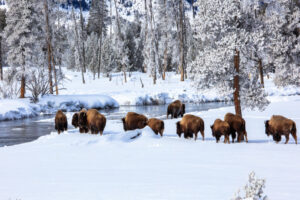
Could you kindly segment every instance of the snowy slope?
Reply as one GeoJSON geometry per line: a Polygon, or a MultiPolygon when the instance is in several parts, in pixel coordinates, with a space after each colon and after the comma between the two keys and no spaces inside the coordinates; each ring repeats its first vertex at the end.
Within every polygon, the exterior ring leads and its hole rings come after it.
{"type": "Polygon", "coordinates": [[[291,139],[288,145],[276,144],[264,134],[264,121],[274,114],[282,114],[292,118],[299,126],[300,122],[300,114],[295,109],[300,107],[300,97],[296,97],[271,97],[275,101],[262,113],[250,111],[244,113],[249,140],[249,144],[216,144],[209,127],[217,117],[223,117],[225,113],[229,111],[233,112],[233,107],[219,109],[196,113],[205,120],[205,142],[200,137],[197,141],[181,139],[176,136],[175,120],[165,120],[165,133],[163,138],[158,137],[147,127],[140,131],[123,132],[121,121],[109,121],[102,137],[98,135],[79,134],[77,130],[72,129],[67,133],[59,135],[55,133],[42,137],[36,141],[29,143],[10,147],[0,148],[1,165],[0,176],[0,199],[44,200],[53,199],[61,200],[70,199],[74,200],[87,199],[91,200],[106,199],[207,199],[213,200],[230,199],[236,191],[246,183],[248,174],[254,170],[258,177],[267,179],[265,192],[271,200],[298,199],[299,195],[300,179],[299,167],[300,163],[300,147],[291,139]],[[134,140],[129,139],[138,132],[142,132],[141,136],[134,140]]]}

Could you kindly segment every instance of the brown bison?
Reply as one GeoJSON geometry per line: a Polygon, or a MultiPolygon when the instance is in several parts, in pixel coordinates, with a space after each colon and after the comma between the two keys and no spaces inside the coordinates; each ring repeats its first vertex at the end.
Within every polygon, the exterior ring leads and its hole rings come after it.
{"type": "Polygon", "coordinates": [[[79,127],[78,121],[79,119],[79,114],[78,113],[74,113],[73,117],[72,118],[72,124],[75,128],[79,127]]]}
{"type": "Polygon", "coordinates": [[[79,116],[79,125],[82,127],[87,127],[87,129],[91,131],[92,134],[98,134],[100,131],[100,135],[104,134],[103,133],[103,131],[106,125],[106,120],[105,116],[101,114],[95,109],[89,109],[89,110],[85,112],[81,112],[79,116]]]}
{"type": "Polygon", "coordinates": [[[122,118],[123,126],[123,127],[125,131],[130,130],[141,129],[148,125],[147,124],[148,118],[143,115],[133,112],[128,112],[126,116],[127,117],[122,118]]]}
{"type": "Polygon", "coordinates": [[[164,122],[161,120],[154,118],[152,118],[147,121],[147,125],[154,131],[157,136],[158,134],[158,132],[161,136],[161,137],[163,136],[164,128],[164,122]]]}
{"type": "Polygon", "coordinates": [[[179,116],[183,117],[183,116],[185,113],[185,104],[184,104],[179,100],[177,100],[168,105],[167,112],[167,119],[170,114],[171,114],[171,118],[177,118],[179,116]]]}
{"type": "Polygon", "coordinates": [[[59,135],[60,133],[61,132],[67,131],[68,127],[68,124],[66,115],[60,110],[58,110],[55,117],[55,128],[58,132],[59,135]]]}
{"type": "Polygon", "coordinates": [[[236,137],[236,131],[238,135],[238,137],[237,141],[240,142],[245,139],[244,138],[245,136],[246,142],[248,142],[247,133],[245,127],[246,126],[245,121],[241,116],[230,113],[227,113],[224,118],[224,122],[225,121],[229,124],[230,128],[230,133],[232,137],[232,142],[234,142],[234,140],[236,137]]]}
{"type": "Polygon", "coordinates": [[[289,134],[291,133],[297,145],[296,125],[294,121],[292,120],[279,115],[273,115],[270,120],[265,121],[265,131],[268,136],[272,135],[273,136],[273,140],[277,142],[277,143],[281,141],[281,137],[283,134],[286,138],[286,140],[285,144],[287,144],[289,140],[289,134]]]}
{"type": "Polygon", "coordinates": [[[204,139],[204,122],[202,118],[189,114],[186,115],[185,114],[181,121],[179,121],[176,123],[177,127],[177,134],[180,138],[181,136],[181,134],[184,133],[184,138],[193,138],[193,133],[195,136],[195,140],[197,140],[198,133],[200,130],[202,137],[203,141],[204,139]]]}
{"type": "Polygon", "coordinates": [[[213,137],[217,138],[216,139],[217,144],[218,143],[222,135],[226,138],[224,138],[224,143],[228,142],[229,145],[230,143],[229,137],[230,133],[230,127],[228,123],[220,119],[216,119],[213,125],[211,125],[212,133],[213,137]]]}

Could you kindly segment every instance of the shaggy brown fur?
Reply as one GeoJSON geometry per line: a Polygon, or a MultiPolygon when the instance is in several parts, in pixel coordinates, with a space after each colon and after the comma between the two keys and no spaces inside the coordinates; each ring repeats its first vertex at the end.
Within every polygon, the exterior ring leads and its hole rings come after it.
{"type": "Polygon", "coordinates": [[[129,130],[142,129],[147,125],[148,118],[143,115],[133,112],[128,112],[125,118],[122,118],[123,126],[123,127],[125,131],[129,130]]]}
{"type": "Polygon", "coordinates": [[[193,138],[193,133],[195,136],[195,140],[197,140],[198,133],[200,130],[202,137],[203,141],[204,139],[204,122],[202,118],[192,115],[188,114],[186,116],[185,114],[181,121],[179,121],[176,123],[177,127],[177,134],[180,138],[181,136],[181,134],[184,133],[184,138],[193,138]]]}
{"type": "Polygon", "coordinates": [[[229,137],[230,133],[230,127],[228,123],[224,121],[221,120],[221,119],[217,119],[215,120],[213,125],[211,125],[212,133],[213,137],[217,138],[216,139],[217,144],[218,143],[222,135],[225,137],[224,142],[225,144],[227,141],[229,145],[230,143],[229,137]]]}
{"type": "Polygon", "coordinates": [[[89,130],[87,124],[87,111],[86,109],[82,109],[78,114],[78,120],[79,132],[82,133],[88,133],[89,130]]]}
{"type": "Polygon", "coordinates": [[[77,113],[75,113],[72,118],[72,124],[75,128],[79,127],[78,121],[79,119],[79,114],[77,113]]]}
{"type": "Polygon", "coordinates": [[[286,138],[286,140],[285,144],[287,144],[289,140],[289,134],[291,133],[297,145],[297,136],[296,131],[297,133],[295,122],[292,120],[279,115],[273,115],[270,120],[265,121],[265,131],[268,136],[272,135],[273,136],[273,140],[277,142],[277,143],[281,141],[281,137],[283,134],[286,138]]]}
{"type": "Polygon", "coordinates": [[[247,133],[245,128],[246,124],[244,119],[241,116],[230,113],[227,113],[224,118],[224,122],[225,121],[229,124],[230,128],[230,133],[232,137],[232,142],[234,142],[234,140],[236,137],[236,131],[238,134],[238,140],[236,141],[240,142],[244,140],[244,136],[246,140],[246,142],[248,142],[247,133]]]}
{"type": "Polygon", "coordinates": [[[85,117],[87,118],[81,121],[86,121],[86,124],[83,126],[86,126],[91,132],[91,134],[98,134],[100,131],[100,135],[104,134],[103,133],[103,131],[106,125],[106,120],[105,116],[101,114],[95,109],[89,109],[86,113],[85,117]]]}
{"type": "Polygon", "coordinates": [[[55,128],[58,132],[59,135],[60,133],[61,132],[67,131],[68,127],[68,124],[66,115],[60,110],[58,110],[55,117],[55,128]]]}
{"type": "Polygon", "coordinates": [[[158,132],[161,136],[161,137],[163,136],[164,128],[164,122],[161,120],[154,118],[152,118],[148,120],[147,123],[150,128],[154,131],[157,136],[158,134],[158,132]]]}
{"type": "Polygon", "coordinates": [[[168,105],[167,112],[167,119],[170,114],[171,114],[171,115],[172,120],[173,118],[177,118],[179,116],[183,117],[183,116],[185,113],[185,104],[184,104],[179,100],[177,100],[168,105]]]}

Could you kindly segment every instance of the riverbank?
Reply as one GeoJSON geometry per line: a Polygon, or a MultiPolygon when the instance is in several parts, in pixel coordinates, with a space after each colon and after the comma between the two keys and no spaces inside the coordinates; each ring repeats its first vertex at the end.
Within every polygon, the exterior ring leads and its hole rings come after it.
{"type": "MultiPolygon", "coordinates": [[[[179,99],[185,103],[214,102],[227,101],[231,98],[222,97],[214,90],[208,90],[198,91],[193,87],[191,80],[180,81],[180,75],[173,73],[167,73],[165,81],[158,79],[156,85],[153,85],[153,79],[146,74],[133,71],[125,84],[122,73],[114,73],[111,78],[103,77],[93,80],[93,75],[90,73],[86,73],[86,84],[82,84],[81,80],[81,76],[79,72],[73,72],[63,68],[66,78],[62,86],[64,89],[60,91],[60,96],[50,95],[42,97],[39,102],[35,104],[31,103],[29,99],[8,99],[0,100],[0,121],[7,120],[21,119],[23,118],[37,116],[42,113],[53,114],[59,109],[66,111],[77,111],[84,107],[88,109],[91,108],[108,108],[117,107],[121,105],[161,105],[168,104],[174,100],[179,99]]],[[[275,97],[296,95],[300,95],[300,88],[292,87],[276,88],[271,79],[265,79],[265,87],[269,97],[275,97]]]]}
{"type": "Polygon", "coordinates": [[[277,98],[271,98],[271,103],[264,112],[246,111],[242,114],[246,121],[249,143],[233,144],[216,143],[211,134],[210,126],[216,118],[222,118],[226,112],[234,112],[234,107],[214,109],[207,111],[192,113],[203,118],[205,122],[205,141],[201,141],[201,135],[197,141],[178,138],[175,124],[179,119],[165,120],[165,132],[163,138],[154,135],[149,127],[136,131],[124,132],[120,120],[109,120],[105,129],[103,136],[78,133],[78,130],[72,129],[60,135],[54,132],[33,142],[9,147],[0,148],[1,165],[0,176],[0,199],[45,200],[56,199],[60,200],[71,199],[75,200],[86,199],[92,200],[105,199],[230,199],[238,189],[245,185],[250,172],[255,171],[258,177],[266,179],[265,193],[271,200],[297,199],[299,185],[300,146],[296,144],[292,137],[287,145],[283,144],[285,139],[279,144],[275,144],[272,139],[267,137],[264,130],[264,121],[270,118],[274,114],[281,114],[294,120],[299,127],[300,121],[300,114],[297,109],[300,105],[300,96],[288,96],[277,98]],[[141,136],[134,140],[129,139],[138,132],[142,132],[141,136]]]}

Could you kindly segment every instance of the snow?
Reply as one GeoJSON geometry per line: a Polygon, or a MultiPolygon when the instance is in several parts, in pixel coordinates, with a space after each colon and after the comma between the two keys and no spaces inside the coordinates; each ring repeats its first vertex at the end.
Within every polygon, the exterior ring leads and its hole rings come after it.
{"type": "Polygon", "coordinates": [[[119,107],[118,103],[112,98],[108,96],[104,95],[61,95],[57,96],[51,95],[44,96],[37,104],[30,103],[29,99],[0,99],[0,121],[6,120],[10,120],[19,119],[23,118],[36,116],[41,113],[55,113],[59,109],[70,112],[71,111],[78,111],[83,108],[89,109],[92,108],[102,109],[107,108],[112,108],[119,107]]]}
{"type": "MultiPolygon", "coordinates": [[[[280,114],[293,119],[299,126],[300,122],[300,114],[297,110],[300,105],[300,96],[288,96],[284,97],[274,97],[271,103],[264,112],[246,111],[242,114],[246,121],[249,143],[232,144],[216,143],[211,134],[210,126],[216,118],[222,118],[226,112],[234,112],[234,107],[229,107],[194,113],[205,120],[205,142],[200,137],[197,141],[178,138],[175,124],[179,119],[164,120],[165,124],[165,132],[163,137],[155,136],[149,127],[139,130],[123,132],[121,121],[108,120],[103,136],[86,134],[81,134],[76,130],[71,128],[68,132],[60,135],[54,132],[33,142],[9,147],[0,148],[1,165],[0,176],[0,199],[20,199],[24,200],[51,199],[90,199],[189,199],[229,199],[233,197],[234,193],[246,183],[250,172],[255,171],[257,177],[266,179],[265,193],[271,200],[297,199],[299,186],[300,145],[296,145],[291,137],[288,145],[283,144],[285,139],[279,144],[274,143],[271,138],[267,137],[264,130],[264,121],[270,118],[274,114],[280,114]],[[138,133],[142,134],[135,139],[130,139],[138,133]]],[[[72,115],[67,115],[70,123],[72,115]]]]}

